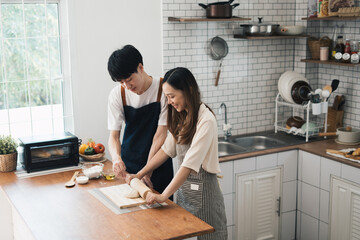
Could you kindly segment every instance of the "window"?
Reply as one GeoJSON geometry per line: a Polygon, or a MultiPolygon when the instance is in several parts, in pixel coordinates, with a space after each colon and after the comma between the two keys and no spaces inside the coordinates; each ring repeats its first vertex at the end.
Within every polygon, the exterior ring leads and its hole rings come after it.
{"type": "Polygon", "coordinates": [[[0,0],[0,75],[0,134],[10,134],[14,137],[20,137],[47,134],[67,130],[72,131],[73,122],[71,96],[70,77],[69,70],[68,51],[63,47],[68,45],[64,37],[66,29],[66,17],[60,13],[65,13],[62,1],[42,0],[0,0]]]}

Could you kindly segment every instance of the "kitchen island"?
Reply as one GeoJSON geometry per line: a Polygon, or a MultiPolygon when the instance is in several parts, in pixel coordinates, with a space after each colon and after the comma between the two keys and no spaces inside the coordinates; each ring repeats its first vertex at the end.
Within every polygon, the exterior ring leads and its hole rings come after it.
{"type": "MultiPolygon", "coordinates": [[[[70,179],[75,171],[69,171],[28,178],[18,179],[14,172],[6,173],[0,173],[0,206],[1,199],[7,198],[12,210],[15,239],[62,239],[137,239],[183,239],[215,231],[212,227],[169,200],[166,201],[167,205],[161,207],[136,211],[117,215],[89,193],[88,190],[96,188],[105,187],[123,183],[122,180],[116,179],[112,181],[108,181],[103,178],[90,180],[88,184],[82,185],[77,184],[72,188],[65,188],[64,183],[70,179]]],[[[111,162],[105,162],[105,168],[111,168],[111,162]]],[[[3,204],[0,209],[3,213],[3,204]]],[[[0,223],[5,220],[0,218],[0,223]]]]}

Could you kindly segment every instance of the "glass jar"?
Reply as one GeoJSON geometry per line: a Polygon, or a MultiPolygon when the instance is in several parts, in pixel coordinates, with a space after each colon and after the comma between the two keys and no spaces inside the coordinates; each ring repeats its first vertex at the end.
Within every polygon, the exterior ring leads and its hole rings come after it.
{"type": "Polygon", "coordinates": [[[329,56],[329,47],[320,47],[320,61],[327,61],[329,56]]]}
{"type": "Polygon", "coordinates": [[[360,56],[358,55],[359,49],[359,42],[357,41],[352,41],[351,44],[351,57],[350,59],[351,63],[355,64],[359,63],[359,58],[360,56]]]}

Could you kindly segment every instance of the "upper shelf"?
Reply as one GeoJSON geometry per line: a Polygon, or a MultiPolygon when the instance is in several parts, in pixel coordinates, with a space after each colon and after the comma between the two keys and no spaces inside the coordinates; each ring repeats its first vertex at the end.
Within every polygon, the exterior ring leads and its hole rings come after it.
{"type": "Polygon", "coordinates": [[[342,21],[347,20],[353,20],[360,19],[360,16],[343,17],[334,16],[332,17],[325,17],[317,18],[319,17],[314,18],[316,17],[308,18],[300,18],[303,20],[313,21],[326,20],[338,20],[342,21]]]}
{"type": "Polygon", "coordinates": [[[360,64],[345,63],[333,61],[331,60],[327,61],[323,61],[311,59],[301,59],[301,62],[307,62],[311,63],[324,64],[335,65],[351,67],[356,67],[360,66],[360,64]]]}
{"type": "Polygon", "coordinates": [[[219,21],[244,21],[251,20],[251,18],[247,18],[235,17],[235,16],[231,18],[182,18],[172,17],[168,17],[168,21],[171,22],[202,22],[219,21]]]}
{"type": "Polygon", "coordinates": [[[264,36],[246,36],[238,34],[236,34],[235,33],[234,38],[245,39],[259,40],[264,39],[289,39],[298,38],[302,38],[311,37],[308,35],[282,35],[264,36]]]}

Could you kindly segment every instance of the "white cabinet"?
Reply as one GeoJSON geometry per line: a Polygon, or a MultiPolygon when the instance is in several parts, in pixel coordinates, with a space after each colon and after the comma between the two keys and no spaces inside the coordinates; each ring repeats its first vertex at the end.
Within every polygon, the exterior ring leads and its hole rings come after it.
{"type": "Polygon", "coordinates": [[[330,229],[330,240],[355,239],[360,239],[360,185],[345,181],[339,178],[332,177],[332,181],[331,196],[330,229]]]}
{"type": "Polygon", "coordinates": [[[281,168],[258,172],[254,172],[246,174],[238,174],[236,177],[236,187],[235,212],[237,213],[235,221],[236,235],[239,240],[247,239],[251,240],[260,239],[279,239],[279,230],[281,191],[281,168]]]}

